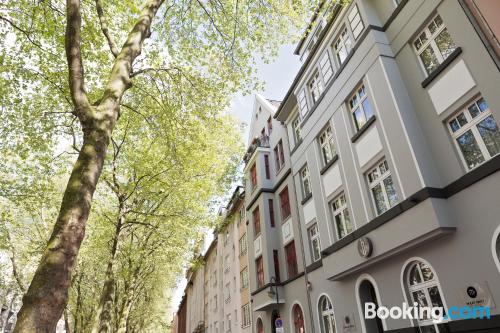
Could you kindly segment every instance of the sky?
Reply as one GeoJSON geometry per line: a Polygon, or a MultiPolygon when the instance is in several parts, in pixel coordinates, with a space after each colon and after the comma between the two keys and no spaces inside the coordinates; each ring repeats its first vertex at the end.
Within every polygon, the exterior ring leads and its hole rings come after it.
{"type": "MultiPolygon", "coordinates": [[[[264,82],[264,90],[254,92],[262,95],[266,98],[281,101],[288,90],[299,69],[300,65],[299,57],[293,54],[296,45],[286,45],[281,47],[277,58],[272,63],[266,64],[262,61],[257,61],[257,75],[258,79],[264,82]]],[[[229,112],[237,118],[241,122],[247,125],[243,134],[243,139],[246,145],[248,138],[248,133],[254,101],[254,94],[245,96],[239,95],[236,96],[232,99],[229,112]]],[[[182,298],[183,292],[186,285],[186,280],[182,279],[174,291],[172,299],[172,311],[175,312],[182,298]]],[[[205,252],[213,238],[211,232],[207,232],[207,237],[205,240],[205,252]]]]}

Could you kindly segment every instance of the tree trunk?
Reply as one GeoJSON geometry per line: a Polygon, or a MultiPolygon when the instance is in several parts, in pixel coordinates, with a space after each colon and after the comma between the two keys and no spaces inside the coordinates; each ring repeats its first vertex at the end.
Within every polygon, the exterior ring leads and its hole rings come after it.
{"type": "Polygon", "coordinates": [[[3,319],[2,326],[0,331],[1,333],[5,333],[9,321],[12,315],[11,310],[12,312],[12,307],[17,296],[17,292],[16,294],[15,292],[11,299],[7,308],[6,309],[6,313],[3,319]]]}
{"type": "Polygon", "coordinates": [[[123,216],[123,210],[124,204],[120,201],[119,216],[115,231],[111,251],[111,255],[108,262],[105,279],[100,298],[99,306],[97,307],[96,318],[92,329],[92,333],[108,333],[112,331],[112,316],[114,303],[113,298],[115,291],[115,284],[114,267],[118,246],[119,238],[122,230],[123,216]]]}
{"type": "Polygon", "coordinates": [[[129,290],[128,292],[127,290],[127,295],[126,299],[123,304],[122,309],[120,313],[119,323],[117,333],[126,333],[127,331],[127,326],[129,317],[133,302],[133,294],[134,296],[133,290],[129,290]]]}
{"type": "Polygon", "coordinates": [[[106,151],[110,138],[111,129],[114,125],[109,122],[108,125],[102,124],[84,134],[84,143],[74,167],[66,188],[58,217],[54,229],[30,286],[23,299],[23,305],[19,313],[15,333],[25,333],[38,332],[53,333],[67,303],[72,271],[76,262],[76,257],[85,233],[85,225],[90,211],[92,198],[98,180],[101,173],[106,151]]]}
{"type": "Polygon", "coordinates": [[[69,317],[68,311],[66,308],[64,311],[64,319],[65,329],[65,333],[72,333],[70,328],[69,317]]]}
{"type": "Polygon", "coordinates": [[[81,122],[83,134],[83,144],[65,190],[59,214],[47,246],[27,291],[23,298],[23,305],[19,313],[14,333],[30,333],[34,332],[53,333],[67,303],[69,287],[78,252],[85,233],[85,227],[90,211],[93,195],[102,170],[108,144],[119,114],[121,100],[126,90],[131,87],[132,63],[141,52],[144,40],[150,36],[152,22],[159,7],[163,4],[164,0],[148,0],[115,61],[101,100],[98,107],[90,106],[84,87],[84,71],[81,53],[81,28],[82,22],[80,4],[80,0],[66,0],[66,23],[65,46],[69,77],[69,86],[75,114],[81,122]]]}

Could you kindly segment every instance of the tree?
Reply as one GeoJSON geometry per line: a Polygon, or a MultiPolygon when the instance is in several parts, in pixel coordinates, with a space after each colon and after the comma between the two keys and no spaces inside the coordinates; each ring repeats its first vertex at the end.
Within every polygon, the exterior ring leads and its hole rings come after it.
{"type": "Polygon", "coordinates": [[[68,290],[89,215],[93,196],[102,171],[108,146],[114,129],[123,110],[144,113],[127,105],[130,96],[147,95],[157,99],[154,121],[159,121],[166,125],[171,119],[161,116],[166,103],[203,118],[212,116],[225,107],[229,96],[236,91],[251,89],[253,81],[252,56],[255,51],[268,54],[276,53],[276,45],[284,41],[288,33],[300,20],[304,6],[286,1],[270,0],[258,1],[225,0],[208,2],[197,0],[147,0],[139,10],[137,1],[109,1],[104,9],[102,1],[82,3],[78,0],[67,0],[65,8],[59,2],[45,1],[32,6],[31,2],[25,0],[3,4],[0,17],[3,49],[7,50],[0,60],[7,73],[1,79],[9,83],[3,90],[5,104],[3,110],[9,120],[6,125],[15,125],[17,119],[22,118],[30,135],[34,133],[37,143],[46,146],[55,141],[62,135],[68,135],[79,151],[66,186],[55,225],[32,281],[24,297],[15,332],[52,332],[62,314],[68,299],[68,290]],[[66,56],[67,83],[61,78],[66,66],[60,61],[63,49],[66,56]],[[43,121],[37,124],[36,114],[42,114],[43,121]],[[145,49],[145,42],[148,37],[154,37],[145,49]],[[12,118],[7,116],[23,111],[12,118]],[[105,43],[111,52],[105,52],[105,43]],[[36,106],[36,112],[32,113],[32,106],[36,106]],[[110,14],[114,19],[108,22],[110,14]]]}

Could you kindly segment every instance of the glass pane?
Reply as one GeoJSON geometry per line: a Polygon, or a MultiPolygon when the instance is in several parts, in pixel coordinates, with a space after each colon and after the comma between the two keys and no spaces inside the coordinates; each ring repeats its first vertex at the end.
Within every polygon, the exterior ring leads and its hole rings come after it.
{"type": "Polygon", "coordinates": [[[500,133],[497,125],[492,115],[490,115],[477,125],[477,127],[485,144],[487,149],[491,156],[497,155],[500,151],[500,133]]]}
{"type": "Polygon", "coordinates": [[[462,113],[458,115],[457,118],[456,118],[460,125],[461,126],[463,126],[467,124],[468,122],[466,117],[464,113],[462,113]]]}
{"type": "Polygon", "coordinates": [[[437,26],[441,26],[443,23],[443,22],[440,16],[439,15],[434,19],[434,23],[435,22],[437,26]]]}
{"type": "MultiPolygon", "coordinates": [[[[412,292],[412,295],[414,302],[417,302],[419,307],[426,307],[428,306],[428,302],[426,298],[425,294],[422,290],[419,290],[412,292]]],[[[424,311],[425,317],[421,319],[430,319],[430,317],[426,310],[425,313],[424,311]]]]}
{"type": "Polygon", "coordinates": [[[449,122],[450,130],[451,128],[452,132],[454,132],[458,131],[460,128],[460,126],[457,120],[455,119],[453,119],[453,120],[449,122]]]}
{"type": "Polygon", "coordinates": [[[470,114],[472,118],[474,118],[478,115],[479,115],[481,111],[479,109],[478,105],[475,103],[468,108],[470,114]]]}
{"type": "Polygon", "coordinates": [[[431,302],[433,307],[442,307],[444,308],[441,298],[439,290],[437,286],[432,286],[434,287],[428,288],[428,290],[431,302]]]}
{"type": "Polygon", "coordinates": [[[345,230],[342,222],[342,218],[341,214],[339,214],[335,216],[335,221],[337,229],[339,239],[344,237],[346,235],[346,231],[345,230]]]}
{"type": "Polygon", "coordinates": [[[409,282],[411,286],[414,285],[418,284],[422,282],[422,279],[417,265],[414,265],[410,271],[409,276],[409,282]]]}
{"type": "Polygon", "coordinates": [[[358,131],[366,122],[366,120],[365,115],[362,110],[359,107],[354,110],[354,116],[356,124],[358,131]]]}
{"type": "Polygon", "coordinates": [[[435,38],[435,40],[436,44],[440,51],[444,59],[446,59],[456,48],[456,46],[453,41],[446,28],[435,38]]]}
{"type": "Polygon", "coordinates": [[[353,231],[353,227],[351,222],[349,213],[348,209],[345,209],[344,212],[344,218],[345,222],[346,234],[348,234],[352,232],[353,231]]]}
{"type": "Polygon", "coordinates": [[[385,188],[389,201],[389,203],[391,207],[395,205],[396,204],[398,200],[396,191],[394,187],[393,181],[391,176],[390,176],[383,180],[385,188]]]}
{"type": "Polygon", "coordinates": [[[431,33],[434,33],[437,29],[438,28],[435,22],[434,21],[430,23],[428,27],[431,33]]]}
{"type": "Polygon", "coordinates": [[[425,282],[433,280],[434,276],[434,274],[431,268],[427,265],[421,262],[420,264],[419,262],[420,267],[423,277],[423,279],[425,282]]]}
{"type": "Polygon", "coordinates": [[[430,74],[438,65],[439,64],[436,56],[431,46],[428,46],[420,55],[420,57],[428,74],[430,74]]]}
{"type": "Polygon", "coordinates": [[[484,111],[488,109],[488,106],[486,102],[483,98],[481,98],[477,101],[477,105],[478,104],[481,111],[484,111]]]}
{"type": "Polygon", "coordinates": [[[364,112],[365,114],[366,119],[370,119],[373,115],[373,110],[372,112],[371,106],[367,97],[362,103],[364,112]]]}
{"type": "Polygon", "coordinates": [[[462,152],[464,158],[469,168],[473,168],[478,165],[484,162],[484,158],[478,146],[475,138],[471,130],[469,130],[457,139],[459,145],[462,152]]]}
{"type": "Polygon", "coordinates": [[[386,211],[387,209],[384,198],[381,185],[377,184],[372,190],[373,195],[375,202],[378,215],[386,211]]]}
{"type": "Polygon", "coordinates": [[[332,157],[333,157],[331,152],[330,147],[329,145],[325,145],[322,150],[323,150],[324,161],[326,165],[329,161],[331,161],[332,157]]]}

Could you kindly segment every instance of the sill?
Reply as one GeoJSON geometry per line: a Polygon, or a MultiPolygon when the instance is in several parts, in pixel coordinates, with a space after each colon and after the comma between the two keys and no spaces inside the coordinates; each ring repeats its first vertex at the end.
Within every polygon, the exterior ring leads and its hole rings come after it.
{"type": "Polygon", "coordinates": [[[318,269],[323,266],[322,261],[322,259],[319,259],[317,260],[306,267],[306,272],[309,273],[317,269],[318,269]]]}
{"type": "Polygon", "coordinates": [[[295,147],[291,150],[290,155],[294,155],[292,154],[296,151],[303,141],[303,139],[301,139],[293,146],[295,147]]]}
{"type": "Polygon", "coordinates": [[[334,163],[339,159],[338,154],[337,154],[320,170],[320,174],[323,175],[334,163]]]}
{"type": "Polygon", "coordinates": [[[283,170],[285,164],[284,162],[276,172],[276,176],[280,174],[279,173],[283,170]]]}
{"type": "Polygon", "coordinates": [[[309,194],[305,197],[302,199],[301,204],[303,205],[307,202],[312,198],[312,193],[309,194]]]}
{"type": "Polygon", "coordinates": [[[374,115],[352,136],[351,141],[353,143],[355,143],[363,134],[375,121],[376,120],[376,116],[374,115]]]}
{"type": "Polygon", "coordinates": [[[462,51],[461,47],[457,47],[435,70],[431,73],[429,75],[421,84],[422,87],[425,88],[437,77],[459,56],[462,52],[462,51]]]}

